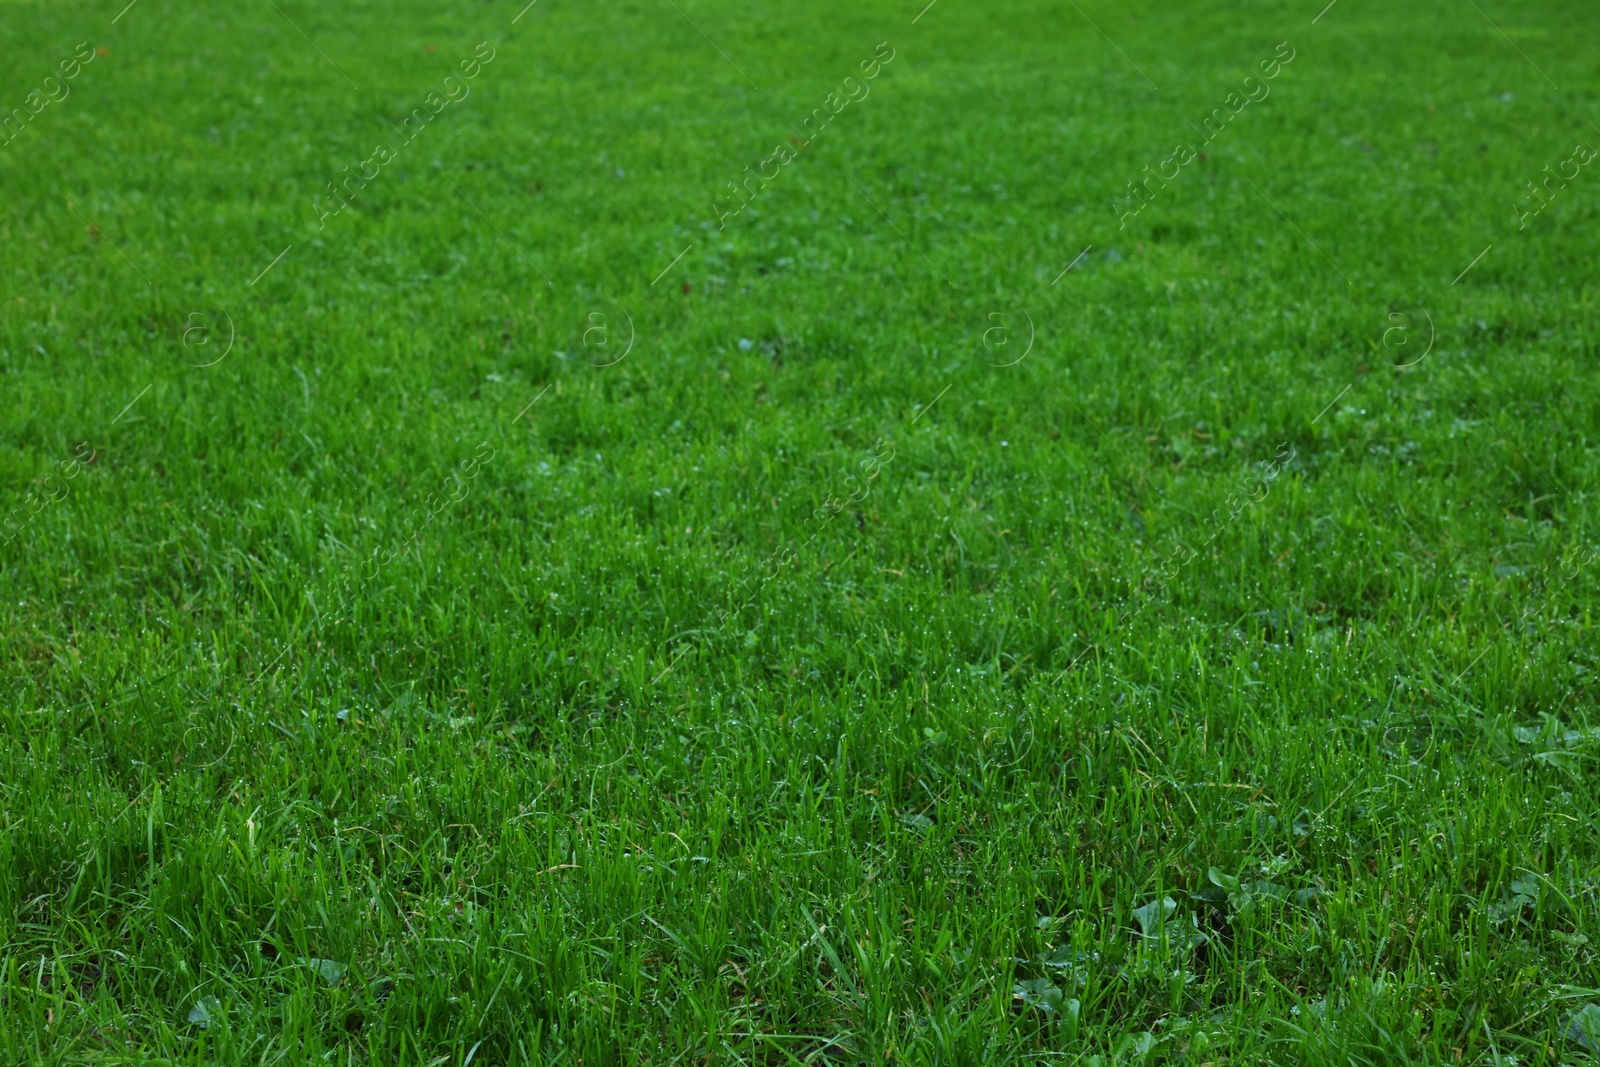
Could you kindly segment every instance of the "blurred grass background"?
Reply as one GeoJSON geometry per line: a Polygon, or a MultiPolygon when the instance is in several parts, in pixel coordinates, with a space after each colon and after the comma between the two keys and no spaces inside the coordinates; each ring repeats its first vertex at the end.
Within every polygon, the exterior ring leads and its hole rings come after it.
{"type": "Polygon", "coordinates": [[[1595,140],[1593,10],[1550,0],[1514,7],[1342,1],[1321,15],[1297,3],[731,6],[725,4],[190,6],[6,3],[0,105],[17,108],[85,40],[98,54],[0,153],[0,501],[18,524],[0,553],[4,703],[0,710],[0,1050],[13,1062],[1022,1062],[1583,1063],[1598,1001],[1593,686],[1594,197],[1586,168],[1520,231],[1531,183],[1595,140]],[[1125,192],[1286,40],[1296,58],[1125,230],[1114,213],[1125,192]],[[312,205],[487,40],[496,58],[322,230],[312,205]],[[895,59],[722,230],[712,205],[885,42],[895,59]],[[1289,449],[1294,457],[1253,505],[1234,501],[1289,449]]]}

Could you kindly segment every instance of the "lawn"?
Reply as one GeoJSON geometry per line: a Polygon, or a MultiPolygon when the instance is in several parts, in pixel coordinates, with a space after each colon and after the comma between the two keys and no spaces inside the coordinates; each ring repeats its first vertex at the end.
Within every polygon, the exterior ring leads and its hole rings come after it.
{"type": "Polygon", "coordinates": [[[1582,1064],[1600,1052],[1600,644],[1597,229],[1600,11],[1577,0],[1325,0],[717,3],[713,0],[352,4],[0,1],[0,1062],[486,1066],[490,1064],[1582,1064]]]}

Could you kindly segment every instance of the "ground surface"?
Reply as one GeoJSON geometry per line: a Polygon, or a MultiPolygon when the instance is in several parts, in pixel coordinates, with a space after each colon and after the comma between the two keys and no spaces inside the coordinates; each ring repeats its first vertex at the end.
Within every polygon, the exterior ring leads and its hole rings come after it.
{"type": "Polygon", "coordinates": [[[0,503],[11,512],[0,553],[0,1059],[8,1063],[1578,1063],[1600,1039],[1600,887],[1596,781],[1597,190],[1597,11],[1574,0],[1126,5],[1090,0],[734,6],[714,3],[202,4],[0,3],[1,105],[18,109],[0,152],[0,503]]]}

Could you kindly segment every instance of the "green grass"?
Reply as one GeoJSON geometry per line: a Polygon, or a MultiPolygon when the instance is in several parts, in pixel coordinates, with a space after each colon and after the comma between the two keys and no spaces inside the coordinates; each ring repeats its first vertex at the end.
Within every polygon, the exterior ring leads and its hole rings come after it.
{"type": "Polygon", "coordinates": [[[139,2],[0,6],[1,117],[86,42],[103,50],[0,151],[0,506],[13,514],[0,557],[0,1062],[741,1064],[1545,1064],[1593,1062],[1577,1018],[1600,1001],[1600,716],[1596,716],[1597,208],[1600,168],[1586,166],[1519,230],[1533,182],[1599,139],[1597,12],[1577,0],[1341,1],[1312,24],[1321,2],[972,4],[863,4],[563,3],[371,4],[139,2]],[[1121,230],[1127,184],[1156,168],[1286,40],[1295,58],[1121,230]],[[495,56],[409,145],[394,131],[485,40],[495,56]],[[317,227],[318,199],[384,142],[395,152],[350,207],[317,227]],[[819,134],[800,127],[884,41],[895,56],[819,134]],[[719,230],[716,202],[783,145],[797,157],[719,230]]]}

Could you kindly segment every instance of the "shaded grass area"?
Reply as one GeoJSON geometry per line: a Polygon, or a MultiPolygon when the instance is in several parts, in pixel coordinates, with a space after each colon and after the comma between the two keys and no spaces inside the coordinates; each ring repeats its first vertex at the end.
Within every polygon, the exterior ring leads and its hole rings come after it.
{"type": "Polygon", "coordinates": [[[0,713],[0,1053],[13,1062],[734,1063],[1582,1063],[1598,1044],[1594,731],[1595,199],[1585,167],[1527,221],[1533,183],[1594,142],[1592,11],[1555,0],[1479,13],[1411,3],[1298,7],[933,6],[743,11],[724,6],[472,7],[195,9],[145,0],[134,6],[5,4],[0,42],[21,61],[0,88],[17,102],[83,38],[104,50],[0,152],[0,388],[4,700],[0,713]],[[338,216],[316,222],[329,183],[357,165],[485,39],[496,57],[338,216]],[[1295,59],[1123,228],[1126,191],[1287,39],[1295,59]],[[895,55],[819,136],[790,135],[884,41],[895,55]],[[719,230],[714,200],[785,143],[797,157],[719,230]]]}

